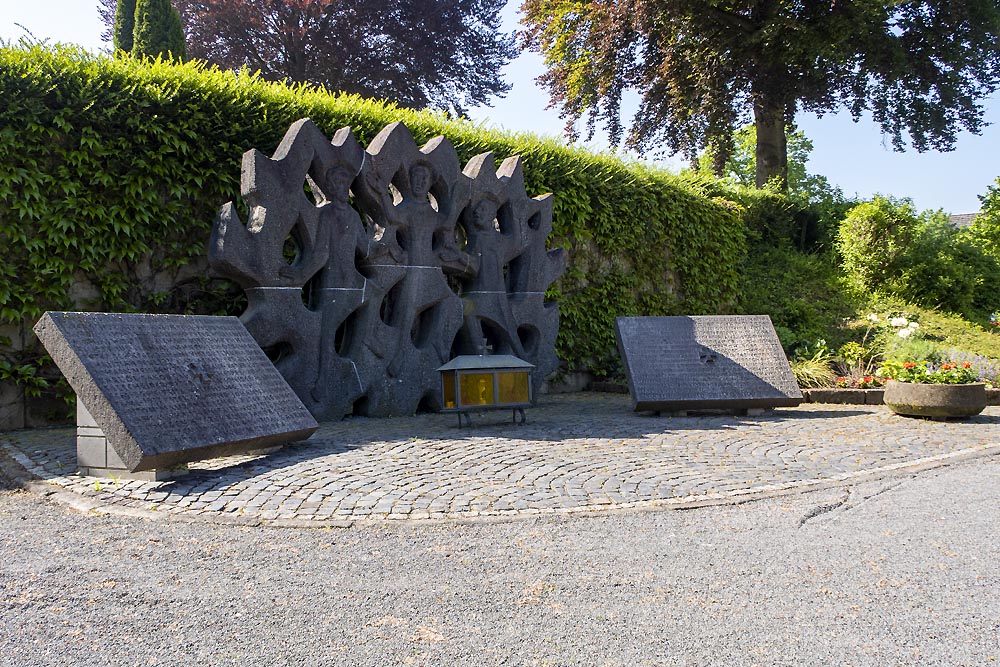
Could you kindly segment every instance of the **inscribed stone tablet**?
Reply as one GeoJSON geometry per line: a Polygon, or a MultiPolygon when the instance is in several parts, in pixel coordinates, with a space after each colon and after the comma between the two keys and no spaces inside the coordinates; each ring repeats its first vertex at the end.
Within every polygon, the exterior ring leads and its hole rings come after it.
{"type": "Polygon", "coordinates": [[[738,410],[799,405],[802,397],[769,317],[765,315],[735,316],[622,317],[616,320],[616,334],[635,410],[677,411],[705,409],[729,409],[738,410]]]}
{"type": "Polygon", "coordinates": [[[308,438],[319,426],[236,317],[96,313],[48,312],[39,321],[33,330],[103,431],[110,445],[132,472],[164,468],[191,461],[242,452],[308,438]]]}

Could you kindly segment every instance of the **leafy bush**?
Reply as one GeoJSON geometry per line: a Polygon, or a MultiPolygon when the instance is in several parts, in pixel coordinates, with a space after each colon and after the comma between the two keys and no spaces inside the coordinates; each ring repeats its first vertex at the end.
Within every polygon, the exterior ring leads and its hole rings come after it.
{"type": "Polygon", "coordinates": [[[960,231],[951,226],[947,217],[942,211],[926,211],[917,215],[910,201],[877,197],[852,209],[842,222],[838,231],[837,248],[842,259],[843,270],[850,284],[858,291],[884,295],[907,300],[928,308],[936,308],[962,314],[971,319],[983,320],[993,305],[1000,286],[1000,262],[979,245],[974,234],[960,231]]]}
{"type": "Polygon", "coordinates": [[[860,204],[849,211],[839,226],[836,242],[836,247],[842,259],[842,268],[850,283],[861,292],[891,292],[906,263],[906,255],[921,224],[910,202],[893,200],[878,196],[871,201],[860,204]]]}
{"type": "Polygon", "coordinates": [[[834,349],[847,340],[850,334],[842,330],[842,322],[857,312],[858,302],[841,287],[835,259],[829,254],[804,254],[789,248],[772,248],[757,246],[749,253],[743,266],[745,279],[743,299],[740,304],[740,311],[749,314],[769,314],[784,348],[789,352],[819,339],[826,339],[834,349]]]}

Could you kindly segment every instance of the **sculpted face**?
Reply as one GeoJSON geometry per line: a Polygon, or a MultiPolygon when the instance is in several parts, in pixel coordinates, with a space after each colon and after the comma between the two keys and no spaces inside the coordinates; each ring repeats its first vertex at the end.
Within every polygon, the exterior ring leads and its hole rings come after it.
{"type": "Polygon", "coordinates": [[[482,230],[491,227],[496,214],[496,208],[490,201],[484,199],[476,205],[473,211],[473,223],[476,228],[482,230]]]}
{"type": "Polygon", "coordinates": [[[335,200],[341,203],[347,203],[349,200],[349,191],[355,176],[347,169],[342,167],[337,167],[330,176],[330,181],[333,187],[333,191],[331,194],[335,200]]]}
{"type": "Polygon", "coordinates": [[[429,168],[421,164],[417,164],[412,167],[410,171],[410,184],[412,192],[418,197],[424,197],[428,194],[431,184],[431,172],[429,168]]]}

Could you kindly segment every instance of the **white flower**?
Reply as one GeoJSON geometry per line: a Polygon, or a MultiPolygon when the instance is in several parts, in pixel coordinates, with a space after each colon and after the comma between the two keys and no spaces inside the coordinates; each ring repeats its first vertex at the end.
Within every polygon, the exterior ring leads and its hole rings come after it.
{"type": "Polygon", "coordinates": [[[878,315],[873,313],[874,314],[869,314],[867,317],[868,320],[872,322],[876,322],[880,321],[878,315]]]}
{"type": "Polygon", "coordinates": [[[890,325],[897,328],[906,327],[909,321],[904,317],[895,317],[890,320],[890,325]]]}
{"type": "Polygon", "coordinates": [[[910,328],[901,328],[897,333],[898,336],[902,338],[908,338],[912,334],[914,330],[910,328]]]}
{"type": "Polygon", "coordinates": [[[914,330],[919,328],[918,322],[912,321],[908,324],[909,329],[914,329],[914,330]]]}

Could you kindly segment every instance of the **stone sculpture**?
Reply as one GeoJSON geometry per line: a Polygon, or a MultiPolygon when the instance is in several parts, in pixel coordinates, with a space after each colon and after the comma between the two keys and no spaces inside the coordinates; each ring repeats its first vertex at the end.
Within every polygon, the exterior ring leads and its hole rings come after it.
{"type": "Polygon", "coordinates": [[[475,156],[462,171],[456,150],[446,138],[437,136],[420,149],[404,124],[395,123],[383,129],[365,151],[348,128],[341,128],[329,142],[313,122],[305,118],[292,125],[271,159],[254,149],[243,157],[241,192],[251,214],[244,225],[231,202],[222,207],[215,223],[208,257],[215,272],[240,284],[247,291],[248,307],[241,319],[303,402],[317,419],[339,418],[350,413],[377,416],[407,415],[419,409],[438,410],[442,406],[437,368],[456,355],[492,352],[515,355],[535,365],[534,389],[559,365],[553,349],[558,328],[558,306],[544,301],[544,293],[565,268],[563,252],[544,247],[552,226],[552,195],[531,198],[526,194],[520,157],[508,158],[497,171],[492,153],[475,156]]]}

